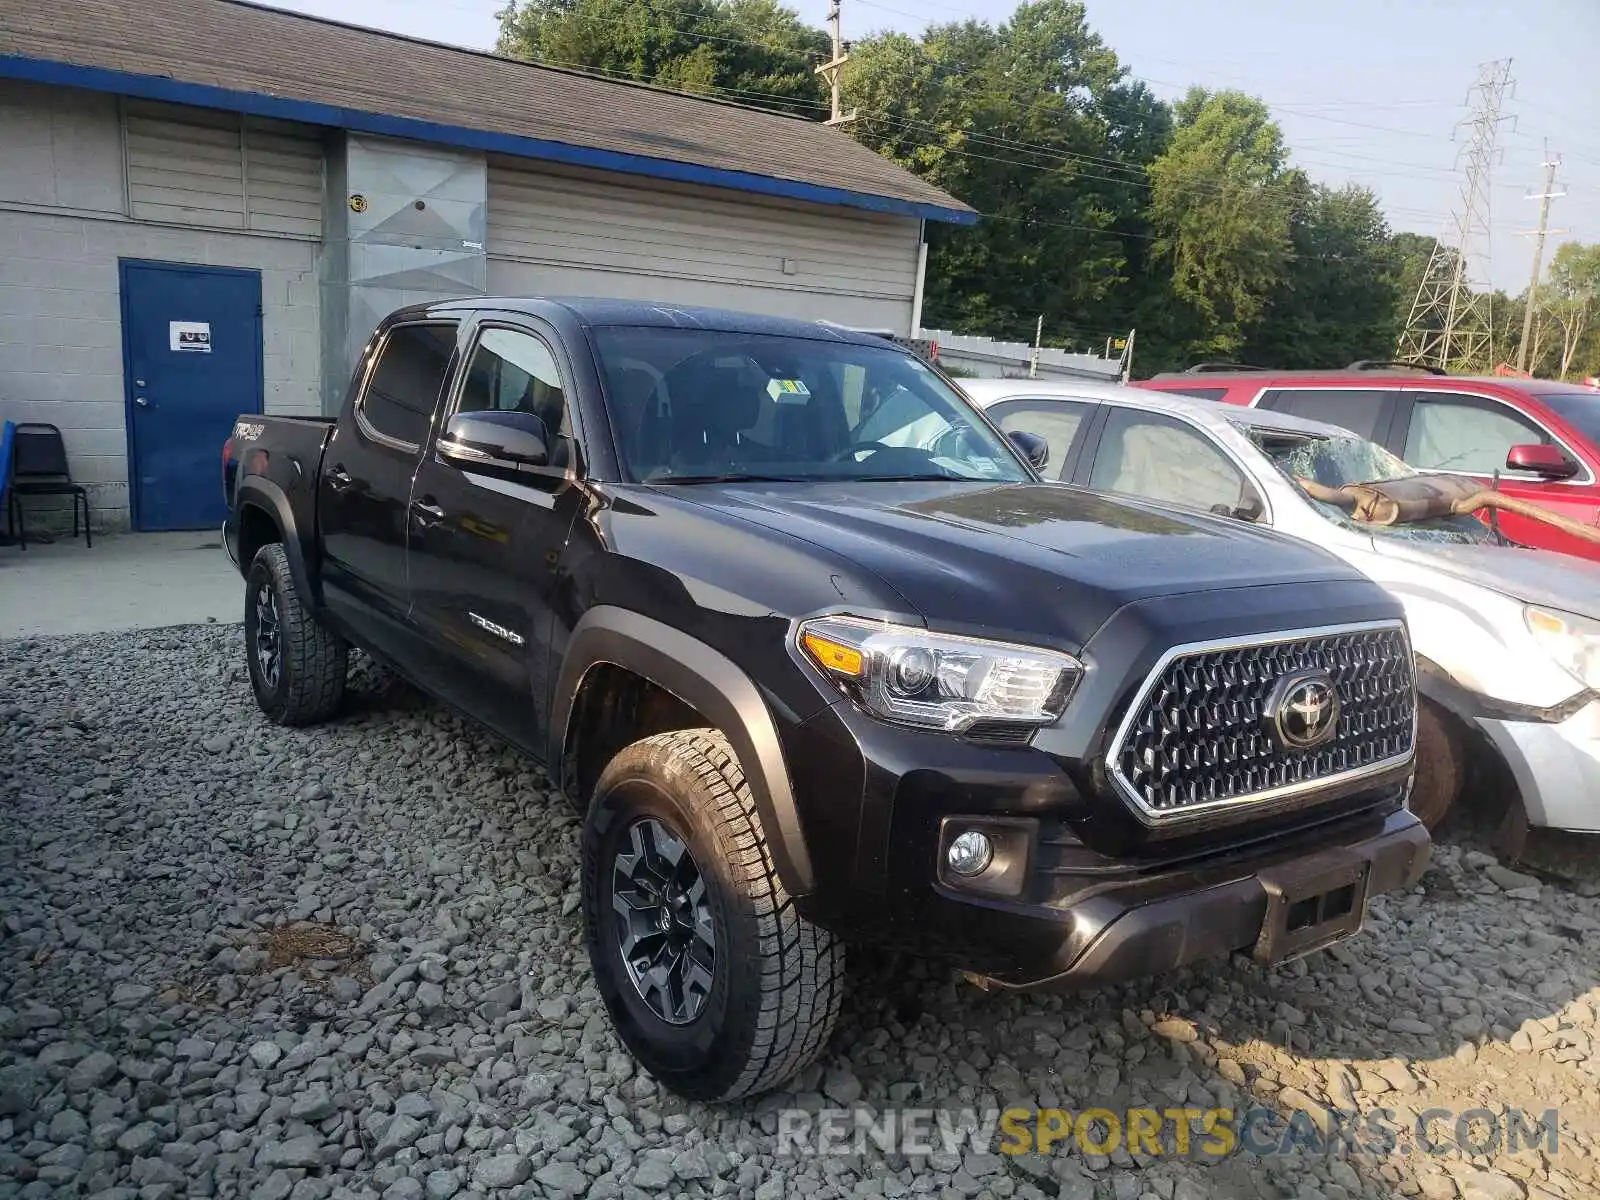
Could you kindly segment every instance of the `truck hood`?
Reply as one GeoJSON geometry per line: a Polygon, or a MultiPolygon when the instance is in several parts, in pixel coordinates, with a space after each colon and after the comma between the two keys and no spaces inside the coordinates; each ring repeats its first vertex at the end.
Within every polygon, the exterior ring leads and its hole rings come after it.
{"type": "Polygon", "coordinates": [[[1234,521],[1110,499],[1086,491],[1050,484],[989,485],[954,482],[873,482],[836,484],[724,484],[671,489],[704,507],[810,543],[877,575],[904,598],[907,608],[944,627],[1031,633],[1082,645],[1119,607],[1153,597],[1289,583],[1362,580],[1356,570],[1308,544],[1234,521]]]}
{"type": "Polygon", "coordinates": [[[1371,537],[1376,554],[1432,568],[1452,577],[1529,602],[1600,620],[1600,563],[1550,551],[1499,546],[1434,543],[1376,534],[1371,537]]]}

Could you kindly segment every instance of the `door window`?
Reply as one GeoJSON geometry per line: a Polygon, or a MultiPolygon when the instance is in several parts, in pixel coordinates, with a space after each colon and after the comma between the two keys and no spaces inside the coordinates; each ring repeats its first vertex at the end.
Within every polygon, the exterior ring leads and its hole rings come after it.
{"type": "Polygon", "coordinates": [[[1271,390],[1265,393],[1259,402],[1259,407],[1338,425],[1367,440],[1382,443],[1387,421],[1388,406],[1393,393],[1383,390],[1306,388],[1271,390]]]}
{"type": "Polygon", "coordinates": [[[418,448],[425,439],[446,374],[456,339],[456,326],[450,323],[397,325],[386,334],[377,362],[370,375],[358,410],[371,430],[388,439],[418,448]]]}
{"type": "Polygon", "coordinates": [[[471,359],[458,408],[459,412],[494,411],[521,411],[540,417],[549,435],[550,466],[564,468],[568,461],[569,429],[564,391],[551,349],[540,339],[525,332],[503,328],[488,328],[481,333],[471,359]]]}
{"type": "Polygon", "coordinates": [[[1193,428],[1170,417],[1114,406],[1109,412],[1088,485],[1093,489],[1125,494],[1206,511],[1220,504],[1230,512],[1239,505],[1246,489],[1242,475],[1224,453],[1193,428]]]}
{"type": "Polygon", "coordinates": [[[1485,475],[1504,470],[1508,452],[1513,445],[1550,442],[1550,437],[1542,429],[1505,406],[1477,397],[1447,394],[1415,397],[1403,458],[1415,468],[1485,475]]]}
{"type": "Polygon", "coordinates": [[[1049,460],[1043,472],[1046,479],[1063,480],[1077,434],[1090,410],[1090,404],[1079,402],[1024,402],[1002,406],[996,414],[997,422],[1006,433],[1025,432],[1045,437],[1049,446],[1049,460]]]}

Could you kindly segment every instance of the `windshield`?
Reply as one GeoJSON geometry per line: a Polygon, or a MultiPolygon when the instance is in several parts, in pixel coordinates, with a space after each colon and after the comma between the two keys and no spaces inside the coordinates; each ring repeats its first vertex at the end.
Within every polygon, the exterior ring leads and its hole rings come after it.
{"type": "Polygon", "coordinates": [[[1536,393],[1537,398],[1549,406],[1569,424],[1575,428],[1594,445],[1600,446],[1600,391],[1569,391],[1568,392],[1536,393]]]}
{"type": "Polygon", "coordinates": [[[736,480],[964,480],[994,482],[1030,480],[1031,474],[1002,437],[976,415],[968,403],[923,362],[893,347],[804,338],[685,329],[618,326],[595,329],[594,336],[614,426],[628,477],[635,482],[684,483],[736,480]]]}
{"type": "MultiPolygon", "coordinates": [[[[1293,482],[1304,478],[1329,487],[1411,478],[1419,472],[1375,443],[1353,436],[1328,437],[1248,427],[1243,431],[1269,456],[1278,470],[1293,482]]],[[[1493,531],[1471,516],[1450,516],[1392,526],[1357,523],[1339,506],[1305,497],[1322,516],[1335,523],[1364,532],[1429,541],[1475,544],[1494,544],[1493,531]]]]}

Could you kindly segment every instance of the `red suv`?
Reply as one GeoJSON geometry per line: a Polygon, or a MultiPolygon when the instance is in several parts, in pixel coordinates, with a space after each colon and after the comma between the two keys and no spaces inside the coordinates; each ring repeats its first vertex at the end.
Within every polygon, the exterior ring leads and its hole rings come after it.
{"type": "MultiPolygon", "coordinates": [[[[1396,363],[1362,363],[1334,371],[1273,371],[1226,364],[1203,364],[1183,372],[1158,375],[1138,386],[1303,416],[1342,426],[1390,450],[1418,470],[1474,476],[1488,481],[1498,470],[1500,489],[1586,524],[1600,524],[1600,390],[1536,379],[1450,376],[1396,363]]],[[[1499,516],[1505,536],[1525,544],[1600,560],[1600,544],[1583,541],[1540,522],[1504,512],[1499,516]]]]}

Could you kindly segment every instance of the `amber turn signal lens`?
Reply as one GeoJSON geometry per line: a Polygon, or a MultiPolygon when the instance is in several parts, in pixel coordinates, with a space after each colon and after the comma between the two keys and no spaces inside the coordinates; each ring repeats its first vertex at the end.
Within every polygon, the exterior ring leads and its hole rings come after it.
{"type": "Polygon", "coordinates": [[[802,637],[802,643],[808,652],[822,668],[841,674],[854,677],[863,673],[863,654],[853,647],[831,640],[808,630],[802,637]]]}

